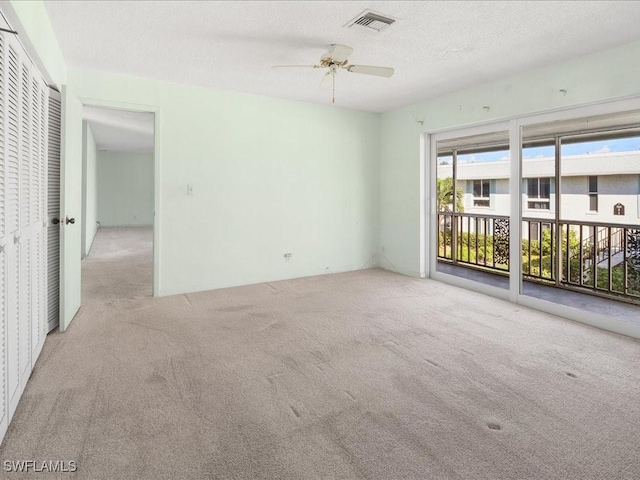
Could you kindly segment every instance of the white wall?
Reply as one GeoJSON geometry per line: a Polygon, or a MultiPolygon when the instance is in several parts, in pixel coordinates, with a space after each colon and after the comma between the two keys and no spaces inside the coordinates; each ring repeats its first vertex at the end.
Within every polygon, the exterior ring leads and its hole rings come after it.
{"type": "Polygon", "coordinates": [[[82,195],[83,201],[82,224],[82,257],[84,258],[89,254],[97,229],[98,200],[97,193],[97,154],[96,143],[90,127],[87,122],[83,122],[83,188],[82,195]]]}
{"type": "MultiPolygon", "coordinates": [[[[628,224],[637,224],[640,217],[640,152],[630,151],[566,156],[562,157],[562,219],[589,222],[628,224]],[[589,212],[588,180],[589,176],[598,176],[599,212],[589,212]],[[625,207],[625,215],[614,215],[613,206],[621,202],[625,207]]],[[[465,213],[487,213],[499,215],[510,215],[509,177],[509,162],[494,162],[466,163],[458,165],[457,174],[458,185],[464,192],[465,213]],[[493,183],[490,208],[473,207],[472,179],[488,179],[493,183]]],[[[523,216],[550,219],[554,218],[555,200],[555,187],[553,178],[555,174],[555,159],[550,157],[523,160],[523,178],[552,178],[550,202],[550,210],[527,209],[526,182],[523,182],[523,216]]],[[[452,177],[452,165],[438,165],[438,178],[452,177]]]]}
{"type": "Polygon", "coordinates": [[[598,212],[589,212],[588,177],[563,177],[562,183],[561,210],[563,219],[619,224],[640,225],[640,212],[638,208],[639,187],[640,173],[633,175],[616,175],[598,176],[598,212]],[[614,215],[614,206],[619,203],[623,204],[625,208],[625,215],[614,215]]]}
{"type": "Polygon", "coordinates": [[[376,265],[377,242],[379,115],[339,108],[187,86],[133,77],[70,69],[68,78],[86,104],[130,107],[136,105],[157,111],[157,194],[159,205],[156,214],[157,244],[160,261],[159,294],[180,293],[371,267],[376,265]],[[194,195],[187,195],[187,184],[194,185],[194,195]],[[284,253],[292,253],[291,261],[285,262],[284,253]]]}
{"type": "MultiPolygon", "coordinates": [[[[588,176],[578,176],[562,177],[561,214],[562,220],[572,220],[586,222],[597,222],[611,224],[619,224],[640,225],[640,211],[638,207],[640,194],[640,173],[635,175],[608,175],[598,176],[598,212],[593,212],[589,210],[588,176]],[[625,215],[614,215],[614,206],[619,203],[623,204],[625,208],[625,215]]],[[[472,180],[460,180],[457,185],[464,190],[464,213],[477,214],[503,215],[508,216],[510,212],[510,206],[509,183],[508,179],[494,180],[496,194],[491,193],[490,208],[477,207],[473,206],[472,180]]],[[[522,203],[524,217],[555,219],[555,192],[550,193],[549,210],[533,209],[527,209],[526,183],[523,187],[522,203]]]]}
{"type": "Polygon", "coordinates": [[[153,226],[153,154],[147,154],[99,151],[98,158],[97,218],[101,227],[130,226],[153,226]]]}
{"type": "Polygon", "coordinates": [[[422,133],[481,122],[633,95],[640,95],[640,42],[630,44],[593,54],[454,93],[411,106],[384,113],[381,117],[380,141],[381,145],[380,169],[379,218],[380,266],[414,276],[420,275],[420,224],[423,208],[420,201],[421,170],[420,145],[422,133]],[[559,93],[560,89],[568,90],[566,96],[559,93]],[[485,111],[484,106],[490,106],[489,112],[485,111]]]}

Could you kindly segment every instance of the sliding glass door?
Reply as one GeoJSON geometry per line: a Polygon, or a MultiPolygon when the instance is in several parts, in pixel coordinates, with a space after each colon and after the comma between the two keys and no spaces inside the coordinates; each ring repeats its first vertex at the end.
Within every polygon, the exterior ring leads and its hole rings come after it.
{"type": "Polygon", "coordinates": [[[510,170],[508,129],[489,131],[450,138],[436,138],[433,147],[437,159],[434,189],[436,215],[434,229],[437,248],[433,253],[435,260],[435,271],[439,274],[451,276],[483,285],[504,290],[509,290],[509,221],[510,210],[509,180],[510,170]]]}
{"type": "Polygon", "coordinates": [[[522,293],[529,293],[535,290],[533,284],[550,285],[555,283],[558,277],[555,273],[561,270],[561,258],[556,255],[558,239],[559,202],[558,204],[559,178],[557,174],[559,167],[556,138],[535,138],[535,132],[530,132],[531,129],[524,128],[522,132],[520,201],[521,211],[521,271],[523,282],[522,293]]]}
{"type": "Polygon", "coordinates": [[[512,119],[504,122],[437,133],[428,135],[429,159],[427,252],[429,277],[479,291],[619,332],[640,337],[640,103],[638,99],[512,119]]]}
{"type": "Polygon", "coordinates": [[[640,217],[640,112],[632,111],[522,127],[522,223],[521,238],[522,294],[535,298],[593,313],[605,313],[611,317],[628,322],[635,317],[640,326],[640,217]]]}

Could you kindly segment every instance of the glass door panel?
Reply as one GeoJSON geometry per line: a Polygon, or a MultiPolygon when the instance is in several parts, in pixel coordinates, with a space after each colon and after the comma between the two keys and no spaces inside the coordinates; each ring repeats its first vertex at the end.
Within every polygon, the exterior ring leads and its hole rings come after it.
{"type": "Polygon", "coordinates": [[[640,134],[623,130],[597,134],[563,137],[561,148],[562,182],[561,210],[562,218],[563,284],[569,287],[583,289],[593,294],[604,295],[632,301],[640,298],[640,269],[636,257],[640,254],[637,250],[640,233],[640,219],[638,212],[640,193],[640,134]]]}
{"type": "MultiPolygon", "coordinates": [[[[521,258],[522,277],[525,282],[532,281],[547,285],[555,284],[557,267],[557,259],[554,254],[557,231],[557,212],[556,193],[557,189],[556,174],[557,167],[556,156],[556,144],[554,138],[531,141],[527,129],[523,129],[521,194],[521,243],[522,247],[521,258]]],[[[523,283],[523,292],[526,293],[530,283],[523,283]]]]}
{"type": "Polygon", "coordinates": [[[639,318],[637,309],[640,304],[640,112],[634,111],[530,126],[522,128],[521,189],[522,294],[629,322],[639,318]]]}
{"type": "Polygon", "coordinates": [[[508,132],[504,131],[437,141],[436,186],[436,271],[480,282],[505,289],[509,289],[509,216],[510,212],[509,191],[510,166],[508,132]]]}

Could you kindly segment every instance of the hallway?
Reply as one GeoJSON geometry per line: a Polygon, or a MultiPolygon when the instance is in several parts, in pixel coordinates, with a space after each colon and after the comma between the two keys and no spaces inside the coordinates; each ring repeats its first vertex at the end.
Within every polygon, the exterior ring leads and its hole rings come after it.
{"type": "Polygon", "coordinates": [[[111,301],[148,297],[152,295],[153,272],[153,227],[124,227],[122,228],[103,228],[98,231],[89,255],[82,262],[82,303],[85,308],[89,304],[99,304],[111,301]]]}

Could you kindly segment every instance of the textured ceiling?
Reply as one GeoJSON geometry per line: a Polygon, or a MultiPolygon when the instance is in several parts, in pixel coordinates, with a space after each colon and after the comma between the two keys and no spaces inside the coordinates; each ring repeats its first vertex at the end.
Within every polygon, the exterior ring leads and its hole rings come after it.
{"type": "Polygon", "coordinates": [[[66,60],[70,66],[324,104],[331,103],[331,92],[318,89],[324,71],[316,69],[270,69],[275,64],[315,64],[333,42],[354,47],[350,63],[395,67],[395,75],[388,79],[340,71],[336,80],[336,105],[378,112],[406,105],[506,76],[640,39],[640,2],[586,1],[507,1],[421,2],[235,1],[231,2],[149,1],[97,1],[69,2],[47,1],[46,6],[66,60]],[[388,30],[373,35],[343,26],[366,8],[398,19],[388,30]]]}
{"type": "Polygon", "coordinates": [[[84,106],[83,111],[83,118],[89,124],[97,146],[98,150],[103,150],[123,152],[152,153],[154,148],[154,115],[150,113],[135,112],[104,108],[84,106]]]}

